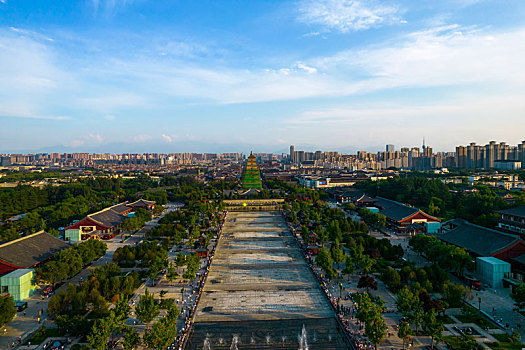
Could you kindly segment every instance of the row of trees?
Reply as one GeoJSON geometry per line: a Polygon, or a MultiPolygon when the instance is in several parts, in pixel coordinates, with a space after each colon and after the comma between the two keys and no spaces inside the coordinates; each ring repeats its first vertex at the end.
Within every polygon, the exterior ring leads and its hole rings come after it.
{"type": "MultiPolygon", "coordinates": [[[[157,183],[146,175],[141,175],[136,178],[125,180],[121,178],[112,178],[100,176],[93,178],[76,178],[75,182],[54,186],[47,186],[40,188],[24,185],[20,185],[14,188],[0,188],[0,221],[18,214],[28,214],[21,219],[0,227],[0,239],[5,240],[11,240],[19,238],[21,233],[32,233],[42,229],[49,230],[64,226],[76,219],[80,219],[90,213],[98,211],[115,203],[127,200],[135,200],[137,192],[157,187],[157,183]]],[[[146,195],[163,201],[160,195],[153,193],[146,195]]]]}
{"type": "Polygon", "coordinates": [[[364,221],[369,225],[380,229],[386,226],[386,216],[379,213],[375,213],[365,208],[363,208],[359,210],[359,214],[364,221]]]}
{"type": "Polygon", "coordinates": [[[471,270],[475,267],[471,257],[465,249],[452,245],[447,245],[441,242],[437,237],[425,234],[412,236],[408,242],[414,251],[425,256],[430,261],[452,272],[462,275],[465,269],[471,270]]]}
{"type": "Polygon", "coordinates": [[[365,334],[375,347],[377,350],[377,345],[381,343],[385,337],[387,328],[388,328],[382,314],[384,311],[384,303],[380,297],[374,299],[369,293],[365,293],[361,294],[353,294],[353,300],[357,306],[356,318],[365,325],[365,334]]]}
{"type": "Polygon", "coordinates": [[[432,341],[432,349],[435,341],[441,339],[443,330],[443,324],[436,316],[436,311],[439,312],[443,307],[443,302],[439,301],[433,302],[430,296],[425,293],[419,295],[411,291],[408,287],[404,287],[399,292],[397,296],[396,305],[398,309],[403,315],[404,319],[400,324],[398,335],[403,341],[403,346],[412,333],[409,322],[415,326],[417,335],[419,327],[423,326],[423,329],[427,335],[431,337],[432,341]]]}
{"type": "Polygon", "coordinates": [[[37,274],[41,280],[53,284],[71,278],[80,272],[84,266],[99,258],[105,254],[107,247],[105,243],[97,240],[88,240],[58,252],[54,254],[52,260],[44,264],[43,267],[37,269],[37,274]]]}
{"type": "Polygon", "coordinates": [[[97,319],[108,315],[109,302],[117,304],[121,298],[126,299],[140,285],[141,280],[137,272],[132,272],[123,277],[120,272],[120,268],[115,263],[111,263],[104,266],[96,268],[92,273],[89,278],[78,287],[72,284],[68,285],[67,289],[60,291],[50,299],[48,306],[48,312],[59,328],[62,333],[68,333],[76,335],[84,335],[86,331],[89,327],[86,328],[86,323],[88,319],[97,319]],[[91,315],[86,318],[88,311],[91,315]]]}
{"type": "Polygon", "coordinates": [[[112,257],[113,261],[122,267],[134,267],[139,260],[141,266],[149,268],[149,276],[153,278],[163,269],[168,266],[168,244],[161,244],[156,240],[154,241],[145,241],[142,243],[135,246],[130,246],[128,245],[117,248],[112,257]]]}
{"type": "Polygon", "coordinates": [[[97,350],[104,350],[108,348],[107,344],[111,337],[119,330],[126,333],[124,344],[126,349],[133,349],[137,344],[132,339],[138,337],[138,332],[132,328],[124,326],[124,323],[128,317],[130,312],[130,307],[127,298],[121,297],[117,302],[114,309],[111,310],[108,315],[94,321],[91,328],[91,332],[87,335],[87,339],[92,349],[97,350]]]}
{"type": "Polygon", "coordinates": [[[381,278],[389,287],[392,291],[396,292],[404,286],[407,285],[409,286],[416,285],[418,289],[423,289],[430,293],[433,292],[443,292],[445,284],[449,283],[450,281],[448,274],[437,265],[426,266],[422,268],[410,265],[403,266],[399,271],[391,267],[387,267],[381,274],[381,278]]]}
{"type": "Polygon", "coordinates": [[[140,229],[144,227],[145,223],[152,219],[152,213],[147,210],[140,208],[136,210],[134,216],[126,219],[122,224],[121,229],[124,231],[135,231],[140,229]]]}

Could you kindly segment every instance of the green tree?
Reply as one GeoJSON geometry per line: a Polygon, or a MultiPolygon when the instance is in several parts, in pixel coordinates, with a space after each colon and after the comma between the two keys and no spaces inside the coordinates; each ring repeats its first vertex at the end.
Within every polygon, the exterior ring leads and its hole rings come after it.
{"type": "Polygon", "coordinates": [[[148,347],[158,350],[164,350],[168,346],[174,341],[177,334],[177,329],[176,324],[179,311],[173,304],[168,310],[166,316],[154,323],[151,329],[146,331],[144,335],[144,340],[148,347]]]}
{"type": "Polygon", "coordinates": [[[419,302],[418,296],[413,293],[409,288],[405,286],[399,292],[396,299],[396,304],[398,311],[402,313],[406,318],[411,314],[415,307],[419,302]]]}
{"type": "Polygon", "coordinates": [[[178,274],[174,266],[174,262],[170,262],[168,268],[166,276],[166,278],[171,284],[178,276],[178,274]]]}
{"type": "Polygon", "coordinates": [[[413,332],[408,322],[404,321],[402,321],[399,325],[398,333],[398,337],[402,339],[403,343],[403,350],[405,349],[406,343],[410,337],[413,333],[413,332]]]}
{"type": "Polygon", "coordinates": [[[90,334],[88,334],[87,339],[91,347],[95,350],[104,350],[107,348],[106,344],[110,337],[118,326],[115,319],[115,315],[113,311],[111,311],[109,316],[95,321],[90,334]]]}
{"type": "Polygon", "coordinates": [[[14,301],[12,296],[7,296],[9,297],[1,297],[0,300],[0,325],[3,325],[12,321],[12,320],[16,314],[15,302],[14,301]]]}
{"type": "Polygon", "coordinates": [[[375,316],[365,324],[365,334],[375,347],[376,350],[378,345],[384,340],[386,333],[387,327],[386,323],[379,312],[375,316]]]}
{"type": "Polygon", "coordinates": [[[159,314],[159,305],[155,302],[154,295],[149,293],[149,291],[146,287],[145,294],[140,296],[139,302],[136,308],[136,313],[138,320],[146,324],[149,331],[149,325],[152,320],[159,314]]]}
{"type": "Polygon", "coordinates": [[[423,322],[424,318],[424,312],[423,307],[421,302],[419,302],[415,304],[411,314],[410,315],[410,319],[416,328],[416,334],[417,334],[419,328],[423,322]]]}
{"type": "Polygon", "coordinates": [[[431,347],[433,350],[434,343],[434,339],[439,341],[442,337],[443,327],[443,323],[438,320],[433,309],[428,310],[423,317],[423,328],[427,335],[431,337],[432,342],[431,343],[431,347]]]}
{"type": "Polygon", "coordinates": [[[342,262],[344,262],[346,257],[338,239],[336,239],[334,243],[332,245],[330,250],[331,256],[334,262],[338,264],[339,267],[342,262]]]}
{"type": "Polygon", "coordinates": [[[375,263],[375,259],[371,258],[369,255],[365,254],[364,254],[362,258],[359,262],[358,264],[361,269],[365,274],[369,274],[372,270],[373,267],[375,263]]]}
{"type": "Polygon", "coordinates": [[[124,329],[125,334],[124,337],[123,345],[125,350],[133,350],[137,348],[137,347],[140,343],[140,336],[138,332],[134,328],[127,326],[124,329]]]}
{"type": "Polygon", "coordinates": [[[333,267],[333,261],[331,256],[329,252],[326,248],[327,247],[321,247],[318,254],[316,258],[316,261],[317,265],[321,267],[325,273],[326,277],[330,278],[331,279],[336,277],[337,275],[334,270],[333,267]]]}
{"type": "Polygon", "coordinates": [[[345,268],[343,271],[344,275],[345,274],[351,275],[355,273],[355,270],[353,260],[351,256],[346,256],[345,267],[345,268]]]}
{"type": "Polygon", "coordinates": [[[444,289],[445,299],[451,308],[452,307],[460,307],[462,302],[463,297],[464,297],[466,292],[463,286],[455,284],[449,283],[448,283],[444,285],[444,289]]]}
{"type": "Polygon", "coordinates": [[[517,286],[511,294],[511,295],[517,306],[522,310],[525,306],[525,284],[521,283],[518,287],[517,286]]]}

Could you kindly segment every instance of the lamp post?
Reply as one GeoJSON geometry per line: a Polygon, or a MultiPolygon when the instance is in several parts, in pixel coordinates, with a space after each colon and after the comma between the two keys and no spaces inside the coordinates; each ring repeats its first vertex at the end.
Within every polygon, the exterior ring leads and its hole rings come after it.
{"type": "Polygon", "coordinates": [[[481,300],[482,300],[480,295],[478,298],[478,310],[481,311],[481,300]]]}

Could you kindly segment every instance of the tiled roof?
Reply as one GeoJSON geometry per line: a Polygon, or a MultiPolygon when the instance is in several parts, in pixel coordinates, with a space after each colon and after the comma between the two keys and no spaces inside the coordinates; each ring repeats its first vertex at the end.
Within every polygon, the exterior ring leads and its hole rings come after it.
{"type": "Polygon", "coordinates": [[[398,202],[384,198],[380,197],[375,197],[376,202],[375,205],[379,207],[381,214],[395,221],[399,221],[408,217],[418,212],[419,210],[418,208],[410,207],[398,202]]]}
{"type": "Polygon", "coordinates": [[[131,208],[128,204],[128,202],[125,202],[121,203],[111,207],[110,209],[111,209],[116,212],[121,214],[130,210],[131,210],[131,208]]]}
{"type": "Polygon", "coordinates": [[[525,218],[525,205],[517,207],[516,207],[498,211],[496,212],[498,213],[507,215],[520,217],[525,218]]]}
{"type": "Polygon", "coordinates": [[[132,203],[129,203],[126,205],[130,207],[145,206],[153,205],[157,202],[153,201],[149,201],[142,199],[140,199],[132,203]]]}
{"type": "Polygon", "coordinates": [[[4,261],[10,264],[23,268],[29,268],[49,258],[55,253],[70,246],[69,244],[41,230],[40,232],[12,241],[0,245],[0,260],[4,261]]]}
{"type": "Polygon", "coordinates": [[[122,223],[126,218],[126,216],[114,211],[110,208],[109,208],[102,211],[92,214],[88,215],[88,217],[93,219],[94,220],[107,227],[113,227],[122,223]]]}
{"type": "Polygon", "coordinates": [[[517,262],[523,265],[525,265],[525,254],[523,254],[514,258],[512,258],[512,260],[517,262]]]}
{"type": "Polygon", "coordinates": [[[439,238],[446,242],[466,249],[471,252],[481,256],[490,256],[512,245],[520,240],[518,236],[498,231],[473,224],[466,221],[464,221],[453,229],[441,235],[439,238]]]}

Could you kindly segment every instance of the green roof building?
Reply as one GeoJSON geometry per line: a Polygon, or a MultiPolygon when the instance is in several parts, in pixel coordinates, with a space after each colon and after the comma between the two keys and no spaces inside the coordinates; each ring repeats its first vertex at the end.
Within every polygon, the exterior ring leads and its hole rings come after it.
{"type": "Polygon", "coordinates": [[[262,190],[262,182],[259,169],[256,163],[256,159],[252,151],[249,157],[244,171],[242,177],[242,185],[245,190],[253,189],[262,190]]]}

